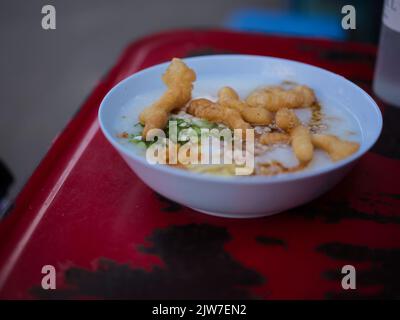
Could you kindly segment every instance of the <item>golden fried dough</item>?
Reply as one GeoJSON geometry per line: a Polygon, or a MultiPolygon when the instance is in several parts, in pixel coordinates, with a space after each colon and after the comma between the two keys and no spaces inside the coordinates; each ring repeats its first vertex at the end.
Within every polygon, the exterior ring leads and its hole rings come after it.
{"type": "Polygon", "coordinates": [[[293,150],[298,160],[302,163],[306,163],[312,160],[313,156],[313,145],[311,141],[311,136],[308,128],[304,127],[305,126],[300,125],[291,130],[290,134],[291,138],[291,142],[293,150]]]}
{"type": "Polygon", "coordinates": [[[244,102],[240,101],[239,97],[235,90],[229,87],[224,87],[219,90],[218,95],[218,103],[222,106],[227,108],[231,108],[235,109],[240,112],[244,109],[246,108],[246,104],[244,102]]]}
{"type": "Polygon", "coordinates": [[[246,101],[251,107],[262,107],[272,112],[275,112],[282,108],[293,108],[310,107],[316,100],[313,90],[305,86],[301,86],[299,85],[287,90],[280,87],[276,86],[267,87],[253,91],[247,98],[246,101]]]}
{"type": "Polygon", "coordinates": [[[288,134],[284,133],[274,132],[270,132],[272,133],[265,133],[259,138],[260,143],[264,144],[265,145],[269,145],[279,143],[289,144],[290,142],[290,137],[288,134]]]}
{"type": "Polygon", "coordinates": [[[193,83],[196,79],[196,75],[194,71],[187,66],[183,61],[177,58],[173,58],[164,75],[163,73],[162,79],[167,87],[166,91],[155,103],[143,110],[139,117],[140,122],[145,126],[143,132],[143,136],[144,138],[149,130],[155,128],[162,129],[166,126],[170,112],[176,109],[183,107],[191,98],[191,94],[193,87],[193,83]]]}
{"type": "Polygon", "coordinates": [[[219,98],[218,103],[224,107],[233,108],[239,111],[243,119],[247,122],[251,123],[255,125],[267,125],[271,123],[273,119],[272,114],[267,110],[263,108],[255,107],[250,107],[244,102],[240,100],[239,96],[234,89],[228,87],[224,87],[219,90],[218,95],[219,98]]]}
{"type": "Polygon", "coordinates": [[[275,122],[278,127],[283,130],[288,131],[300,125],[300,122],[294,111],[287,108],[283,108],[279,110],[278,110],[275,116],[275,122]]]}
{"type": "Polygon", "coordinates": [[[199,98],[197,99],[193,99],[188,105],[186,112],[194,116],[198,116],[194,113],[200,114],[204,109],[212,107],[216,107],[217,104],[207,99],[203,98],[199,98]]]}
{"type": "Polygon", "coordinates": [[[205,119],[212,122],[217,122],[222,123],[232,129],[240,129],[244,130],[249,129],[252,127],[248,123],[243,120],[240,114],[237,110],[230,108],[226,108],[217,103],[211,101],[206,99],[195,99],[190,102],[187,111],[190,114],[197,117],[205,119]]]}
{"type": "Polygon", "coordinates": [[[248,107],[247,108],[242,110],[241,114],[244,120],[255,125],[266,125],[270,124],[273,120],[273,116],[272,115],[268,110],[262,108],[258,108],[248,107]]]}
{"type": "Polygon", "coordinates": [[[219,91],[218,93],[219,101],[230,100],[230,99],[235,100],[240,100],[239,96],[235,90],[233,88],[229,87],[222,87],[219,91]]]}
{"type": "Polygon", "coordinates": [[[323,150],[328,153],[328,154],[333,161],[341,160],[347,157],[356,152],[359,148],[359,143],[342,140],[337,137],[333,135],[313,134],[311,138],[314,146],[323,150]]]}
{"type": "Polygon", "coordinates": [[[304,164],[312,160],[313,156],[313,145],[311,141],[311,136],[308,128],[302,125],[300,121],[294,112],[294,111],[287,108],[279,109],[275,115],[275,124],[281,129],[289,133],[292,147],[295,154],[300,163],[304,164]]]}

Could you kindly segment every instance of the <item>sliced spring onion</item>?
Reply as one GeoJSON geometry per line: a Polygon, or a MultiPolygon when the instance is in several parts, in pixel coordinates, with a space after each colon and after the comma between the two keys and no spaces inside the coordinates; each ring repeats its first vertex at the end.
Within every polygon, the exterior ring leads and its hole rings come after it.
{"type": "Polygon", "coordinates": [[[201,128],[212,128],[216,127],[216,124],[210,122],[206,120],[198,119],[193,119],[192,121],[193,125],[194,125],[201,128]]]}

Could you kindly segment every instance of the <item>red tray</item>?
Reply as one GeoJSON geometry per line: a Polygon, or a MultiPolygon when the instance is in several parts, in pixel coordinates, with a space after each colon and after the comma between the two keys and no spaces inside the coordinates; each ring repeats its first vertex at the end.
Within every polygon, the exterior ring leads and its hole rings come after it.
{"type": "Polygon", "coordinates": [[[0,225],[0,298],[184,298],[259,298],[266,299],[392,297],[400,297],[400,279],[397,274],[400,266],[400,166],[396,135],[399,131],[395,118],[400,119],[398,110],[379,103],[384,113],[385,130],[373,151],[364,156],[349,176],[333,190],[314,202],[278,215],[262,219],[234,220],[203,215],[159,196],[140,181],[107,142],[100,131],[97,120],[97,108],[107,91],[121,80],[139,70],[168,60],[175,56],[184,57],[203,54],[240,53],[276,56],[301,61],[322,67],[343,75],[370,92],[376,48],[370,46],[313,39],[288,38],[223,31],[175,31],[150,36],[134,43],[127,48],[115,66],[99,84],[76,115],[58,138],[19,196],[12,211],[0,225]],[[343,290],[341,284],[343,265],[353,265],[357,272],[357,290],[343,290]],[[56,290],[43,290],[41,286],[43,265],[53,265],[57,272],[56,290]]]}

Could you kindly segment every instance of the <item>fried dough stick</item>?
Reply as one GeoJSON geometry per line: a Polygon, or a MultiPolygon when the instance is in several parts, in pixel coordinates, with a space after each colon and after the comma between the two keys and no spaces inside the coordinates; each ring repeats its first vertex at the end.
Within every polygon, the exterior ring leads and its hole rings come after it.
{"type": "Polygon", "coordinates": [[[267,125],[271,123],[273,119],[271,112],[270,112],[264,108],[256,107],[250,107],[244,102],[240,100],[239,96],[234,89],[228,87],[224,87],[219,90],[218,95],[219,98],[218,103],[224,107],[233,108],[239,111],[242,117],[245,121],[255,125],[267,125]]]}
{"type": "Polygon", "coordinates": [[[276,114],[275,115],[275,122],[278,127],[283,130],[288,132],[292,129],[300,125],[301,124],[297,116],[294,111],[286,108],[281,108],[283,109],[278,110],[276,114]]]}
{"type": "Polygon", "coordinates": [[[313,134],[312,137],[312,142],[315,147],[323,150],[328,153],[328,154],[333,161],[338,161],[344,159],[354,153],[359,149],[359,143],[342,140],[337,137],[333,135],[313,134]]]}
{"type": "Polygon", "coordinates": [[[296,115],[293,111],[286,108],[282,108],[276,113],[275,120],[276,125],[281,129],[289,133],[292,147],[295,154],[298,160],[303,164],[308,162],[312,160],[313,156],[313,145],[311,141],[311,135],[308,128],[302,125],[300,121],[296,115]]]}
{"type": "Polygon", "coordinates": [[[143,136],[145,138],[148,131],[155,128],[162,129],[166,126],[170,112],[176,109],[183,107],[191,98],[191,94],[193,87],[193,83],[196,79],[196,75],[194,71],[187,66],[183,61],[177,58],[174,58],[161,78],[167,87],[166,91],[155,103],[143,110],[139,117],[140,122],[144,125],[143,136]]]}
{"type": "Polygon", "coordinates": [[[202,99],[196,99],[191,101],[187,109],[188,113],[196,117],[202,118],[212,122],[216,122],[223,123],[231,129],[240,129],[245,130],[251,128],[250,124],[243,120],[240,114],[237,110],[230,108],[226,108],[217,103],[215,103],[209,100],[201,98],[202,99]]]}
{"type": "Polygon", "coordinates": [[[306,163],[312,160],[313,156],[313,145],[311,142],[311,136],[308,128],[300,125],[293,129],[290,133],[291,137],[291,142],[293,150],[296,156],[301,163],[306,163]]]}
{"type": "Polygon", "coordinates": [[[306,86],[298,85],[290,89],[286,90],[278,86],[273,86],[267,87],[253,91],[247,98],[246,101],[251,107],[261,107],[266,109],[272,112],[276,112],[282,108],[293,108],[310,107],[316,100],[313,90],[306,86]]]}
{"type": "Polygon", "coordinates": [[[276,144],[278,143],[289,144],[291,140],[289,135],[285,133],[275,132],[272,132],[268,133],[264,133],[260,138],[260,143],[266,145],[276,144]]]}

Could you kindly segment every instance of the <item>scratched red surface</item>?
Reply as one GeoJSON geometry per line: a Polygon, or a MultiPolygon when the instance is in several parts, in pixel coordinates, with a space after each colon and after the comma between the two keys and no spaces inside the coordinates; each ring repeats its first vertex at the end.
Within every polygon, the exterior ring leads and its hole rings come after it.
{"type": "MultiPolygon", "coordinates": [[[[384,120],[384,133],[375,148],[361,159],[353,171],[332,191],[310,204],[275,216],[260,219],[234,220],[206,216],[162,198],[141,182],[106,141],[99,129],[97,118],[98,107],[105,94],[121,80],[141,69],[178,57],[206,54],[239,53],[276,56],[301,61],[322,67],[343,75],[370,92],[376,50],[372,46],[315,39],[288,38],[223,31],[192,31],[184,30],[154,35],[135,42],[126,49],[112,70],[98,84],[78,113],[60,135],[19,196],[13,209],[0,225],[0,297],[9,299],[94,298],[210,298],[314,299],[333,298],[391,298],[400,296],[400,285],[397,273],[400,267],[400,184],[399,153],[392,141],[391,129],[384,120]],[[357,289],[344,291],[341,286],[341,267],[347,264],[354,265],[357,271],[357,289]],[[57,290],[41,290],[41,270],[43,265],[54,265],[57,272],[57,290]]],[[[386,118],[398,114],[395,109],[378,101],[386,118]]]]}

